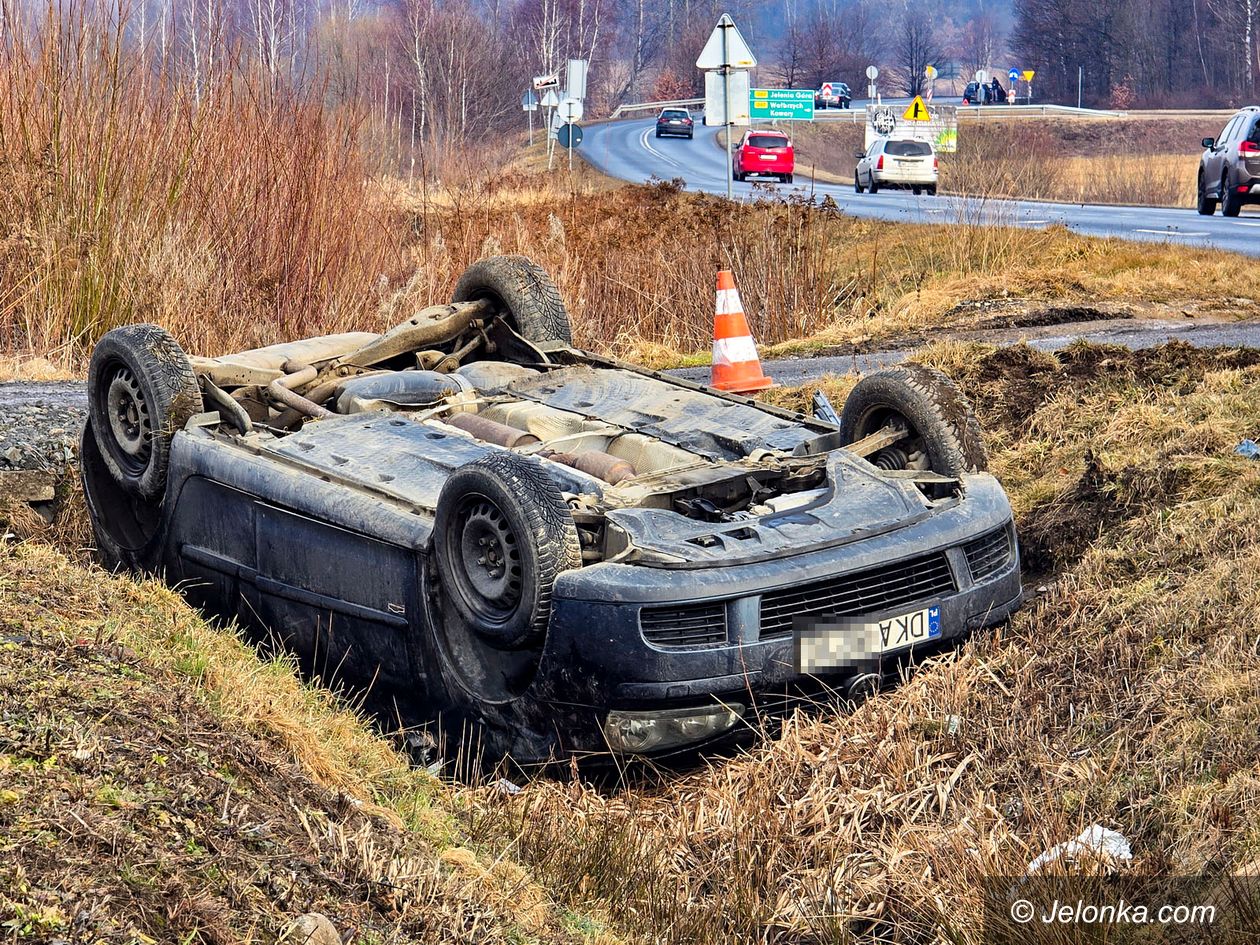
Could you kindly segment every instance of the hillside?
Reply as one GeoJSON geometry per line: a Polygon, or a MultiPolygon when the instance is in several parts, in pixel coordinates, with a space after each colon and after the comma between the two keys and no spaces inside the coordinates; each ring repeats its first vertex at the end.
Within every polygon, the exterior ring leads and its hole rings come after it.
{"type": "Polygon", "coordinates": [[[589,921],[558,907],[509,859],[484,857],[467,848],[453,811],[458,798],[407,761],[327,692],[301,686],[288,662],[264,660],[228,632],[209,627],[170,591],[156,584],[139,584],[76,565],[45,545],[0,545],[0,942],[48,941],[230,943],[274,941],[301,913],[324,913],[347,942],[583,942],[600,938],[589,921]]]}

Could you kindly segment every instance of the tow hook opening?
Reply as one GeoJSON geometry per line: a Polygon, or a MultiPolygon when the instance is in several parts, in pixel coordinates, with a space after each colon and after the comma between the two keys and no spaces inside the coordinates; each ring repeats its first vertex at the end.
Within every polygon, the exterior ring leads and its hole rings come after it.
{"type": "Polygon", "coordinates": [[[644,711],[611,710],[603,727],[609,749],[618,754],[638,754],[694,744],[727,732],[743,719],[745,708],[742,704],[725,704],[674,710],[644,711]]]}

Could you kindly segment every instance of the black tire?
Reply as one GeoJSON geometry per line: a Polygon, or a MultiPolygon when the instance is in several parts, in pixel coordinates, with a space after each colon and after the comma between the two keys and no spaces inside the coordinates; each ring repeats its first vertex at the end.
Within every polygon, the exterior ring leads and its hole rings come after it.
{"type": "Polygon", "coordinates": [[[938,370],[924,365],[906,364],[864,376],[848,395],[841,413],[841,437],[844,444],[851,444],[889,424],[906,426],[910,434],[908,438],[869,457],[872,463],[885,469],[926,468],[942,475],[958,478],[964,473],[987,470],[987,456],[979,426],[969,402],[949,378],[938,370]]]}
{"type": "Polygon", "coordinates": [[[112,572],[127,571],[135,573],[150,571],[157,567],[161,536],[162,516],[160,502],[144,499],[123,490],[105,463],[89,420],[82,434],[80,443],[79,466],[85,502],[94,539],[95,557],[104,568],[112,572]]]}
{"type": "Polygon", "coordinates": [[[103,463],[124,493],[144,499],[155,499],[164,493],[171,440],[191,416],[202,410],[201,392],[190,363],[182,348],[169,333],[154,324],[139,324],[114,329],[101,338],[93,350],[88,377],[89,421],[103,463]]]}
{"type": "Polygon", "coordinates": [[[1237,217],[1240,213],[1243,203],[1229,185],[1228,178],[1228,170],[1222,177],[1220,188],[1221,198],[1221,212],[1224,217],[1237,217]]]}
{"type": "Polygon", "coordinates": [[[655,137],[659,139],[660,138],[662,137],[662,134],[659,130],[655,132],[655,137]]]}
{"type": "Polygon", "coordinates": [[[449,640],[447,650],[477,646],[482,652],[470,654],[475,663],[458,666],[466,687],[478,692],[487,692],[487,674],[474,660],[539,647],[550,619],[552,590],[558,574],[581,565],[581,551],[576,527],[560,491],[539,462],[505,451],[496,451],[458,469],[447,479],[440,493],[433,534],[433,558],[443,597],[456,617],[448,631],[463,639],[449,640]]]}
{"type": "Polygon", "coordinates": [[[785,181],[788,185],[794,183],[794,174],[790,173],[785,176],[785,181]]]}
{"type": "Polygon", "coordinates": [[[872,174],[870,178],[870,182],[869,191],[872,194],[877,194],[879,191],[879,185],[877,181],[872,174]]]}
{"type": "Polygon", "coordinates": [[[937,185],[932,185],[927,188],[927,193],[932,196],[936,196],[938,191],[937,190],[937,185]]]}
{"type": "Polygon", "coordinates": [[[1210,216],[1215,213],[1217,206],[1217,200],[1207,196],[1205,182],[1201,173],[1198,177],[1197,193],[1198,197],[1196,211],[1201,215],[1210,216]]]}
{"type": "Polygon", "coordinates": [[[489,299],[506,314],[518,333],[527,340],[536,344],[555,342],[572,345],[572,334],[569,316],[557,288],[545,271],[527,257],[518,255],[491,256],[475,263],[466,270],[457,282],[452,298],[453,302],[489,299]]]}
{"type": "Polygon", "coordinates": [[[913,186],[912,189],[912,193],[917,196],[922,194],[922,188],[919,186],[913,186]]]}
{"type": "Polygon", "coordinates": [[[856,193],[860,194],[864,193],[865,188],[861,185],[857,170],[855,168],[854,184],[854,188],[856,193]]]}

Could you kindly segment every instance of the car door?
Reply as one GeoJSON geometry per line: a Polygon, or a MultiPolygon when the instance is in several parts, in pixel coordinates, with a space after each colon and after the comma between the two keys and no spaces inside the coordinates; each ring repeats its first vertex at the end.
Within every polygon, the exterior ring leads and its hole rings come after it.
{"type": "Polygon", "coordinates": [[[872,144],[863,160],[864,166],[866,186],[871,186],[874,182],[874,169],[884,145],[883,138],[872,144]]]}
{"type": "Polygon", "coordinates": [[[260,500],[254,509],[256,573],[241,593],[256,623],[298,655],[304,670],[325,679],[364,688],[375,681],[390,687],[405,686],[409,676],[408,641],[409,620],[421,611],[415,554],[412,550],[260,500]]]}
{"type": "Polygon", "coordinates": [[[1207,152],[1204,158],[1204,179],[1206,191],[1210,193],[1218,188],[1222,175],[1224,155],[1230,139],[1238,122],[1238,117],[1234,116],[1226,125],[1212,147],[1207,152]]]}

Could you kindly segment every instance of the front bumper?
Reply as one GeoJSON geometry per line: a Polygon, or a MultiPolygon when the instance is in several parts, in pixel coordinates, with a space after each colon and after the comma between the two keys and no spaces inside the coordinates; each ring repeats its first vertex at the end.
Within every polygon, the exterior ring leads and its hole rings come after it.
{"type": "MultiPolygon", "coordinates": [[[[931,604],[941,607],[941,634],[934,647],[964,637],[970,630],[1004,620],[1022,600],[1018,553],[1007,498],[992,477],[976,477],[964,502],[912,525],[838,547],[744,565],[706,567],[688,571],[604,563],[564,575],[557,584],[546,656],[540,675],[540,697],[598,720],[610,709],[649,709],[732,702],[745,704],[814,678],[798,672],[792,618],[798,612],[823,619],[857,613],[906,613],[931,604]],[[709,614],[716,638],[695,645],[663,643],[644,616],[677,610],[684,633],[671,639],[692,639],[702,612],[709,614]],[[884,574],[908,583],[908,595],[890,605],[853,609],[847,602],[863,600],[860,579],[884,574]],[[976,556],[977,541],[1010,536],[1004,558],[976,556]],[[913,584],[934,567],[937,584],[913,584]],[[947,586],[939,581],[941,562],[947,565],[947,586]]],[[[823,682],[838,685],[871,667],[853,663],[829,669],[823,682]]],[[[576,749],[600,750],[603,738],[590,731],[572,733],[576,749]]]]}

